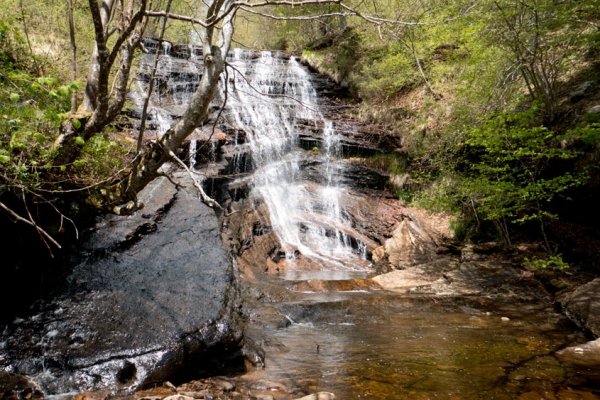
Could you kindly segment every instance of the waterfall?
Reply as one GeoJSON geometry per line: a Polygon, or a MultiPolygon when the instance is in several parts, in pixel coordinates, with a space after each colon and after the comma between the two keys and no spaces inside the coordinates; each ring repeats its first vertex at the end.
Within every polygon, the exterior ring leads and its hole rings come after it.
{"type": "MultiPolygon", "coordinates": [[[[241,162],[242,145],[251,149],[252,192],[260,195],[268,207],[272,227],[279,239],[287,259],[293,260],[298,253],[315,259],[326,269],[350,269],[360,264],[358,260],[366,258],[366,244],[349,236],[353,228],[342,202],[346,192],[341,183],[344,167],[341,145],[335,123],[324,118],[317,93],[311,81],[311,76],[295,57],[283,57],[268,51],[254,52],[235,48],[228,56],[228,76],[222,75],[219,94],[212,104],[219,108],[227,98],[227,104],[219,123],[234,127],[235,137],[233,163],[241,162]],[[300,135],[308,130],[320,145],[308,151],[300,148],[300,135]],[[238,144],[238,132],[244,132],[245,144],[238,144]],[[310,166],[310,177],[306,172],[306,165],[310,166]]],[[[201,74],[197,61],[201,58],[191,45],[184,50],[171,51],[171,45],[163,44],[153,93],[150,104],[153,127],[157,135],[165,132],[182,113],[198,85],[201,74]]],[[[189,167],[201,168],[195,164],[197,144],[202,137],[195,133],[189,140],[189,167]]],[[[141,70],[148,76],[155,54],[143,54],[141,70]]],[[[145,81],[140,79],[138,92],[144,94],[145,81]]],[[[140,104],[142,96],[133,94],[133,100],[140,104]]],[[[209,158],[215,166],[218,158],[216,154],[209,158]]],[[[232,171],[242,170],[240,166],[234,165],[232,171]]],[[[209,146],[212,150],[215,143],[211,142],[209,146]]]]}
{"type": "Polygon", "coordinates": [[[252,52],[237,49],[233,51],[228,61],[236,70],[227,83],[228,104],[226,117],[231,124],[244,130],[252,150],[254,166],[253,190],[259,191],[269,208],[272,226],[280,238],[288,259],[294,258],[295,251],[318,258],[335,268],[345,265],[343,261],[356,254],[364,255],[364,244],[359,242],[354,250],[350,236],[345,233],[351,227],[339,200],[345,190],[339,186],[337,177],[343,172],[339,137],[332,122],[325,120],[319,109],[319,100],[308,73],[294,57],[287,59],[275,56],[270,52],[261,52],[259,58],[251,59],[252,52]],[[299,131],[298,124],[300,120],[314,124],[314,129],[322,129],[322,145],[320,149],[322,160],[320,186],[308,181],[303,175],[301,165],[308,155],[298,148],[299,131]]]}

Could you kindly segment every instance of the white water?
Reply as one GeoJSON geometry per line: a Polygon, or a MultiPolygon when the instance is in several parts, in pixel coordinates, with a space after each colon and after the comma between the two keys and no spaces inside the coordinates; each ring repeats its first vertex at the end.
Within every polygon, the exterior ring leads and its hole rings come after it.
{"type": "Polygon", "coordinates": [[[253,152],[254,168],[254,189],[260,193],[266,202],[270,211],[271,223],[283,244],[288,244],[287,259],[293,259],[293,248],[299,249],[302,254],[322,259],[329,268],[347,268],[345,261],[363,254],[363,245],[359,243],[359,250],[353,250],[350,237],[344,233],[352,229],[339,200],[345,191],[337,184],[336,177],[342,172],[341,153],[338,136],[331,121],[325,121],[319,109],[318,96],[305,69],[292,57],[289,61],[274,57],[271,52],[262,52],[259,59],[248,61],[250,53],[237,49],[228,61],[239,71],[229,78],[228,91],[228,116],[231,124],[246,131],[248,140],[253,152]],[[297,119],[314,121],[316,127],[323,127],[323,144],[320,150],[323,160],[321,185],[307,184],[301,172],[301,163],[306,153],[297,149],[298,139],[297,119]]]}
{"type": "MultiPolygon", "coordinates": [[[[296,249],[315,260],[325,269],[334,270],[356,269],[357,259],[366,258],[366,244],[352,240],[345,232],[350,232],[352,228],[341,202],[345,192],[336,178],[343,173],[339,137],[332,122],[325,120],[319,109],[319,100],[308,73],[295,58],[283,59],[275,56],[270,52],[262,52],[257,59],[256,53],[237,49],[231,52],[228,61],[230,65],[227,86],[223,77],[220,84],[220,96],[213,104],[220,107],[227,91],[227,106],[223,115],[227,123],[246,132],[246,141],[252,150],[253,172],[252,190],[258,192],[267,203],[272,227],[278,236],[289,260],[293,260],[296,249]],[[314,129],[322,132],[318,176],[312,175],[313,182],[309,182],[302,170],[302,162],[308,158],[307,152],[298,147],[298,119],[314,125],[314,129]]],[[[191,97],[200,77],[197,67],[192,63],[163,54],[160,58],[157,76],[168,77],[172,90],[171,96],[161,96],[161,87],[156,87],[151,98],[150,107],[157,133],[162,135],[173,123],[173,116],[180,115],[191,97]],[[191,81],[173,72],[184,70],[191,81]]],[[[154,60],[154,54],[144,54],[141,69],[147,73],[154,60]]],[[[190,144],[190,167],[195,167],[195,139],[190,144]]],[[[139,95],[133,99],[141,106],[143,97],[139,95]]],[[[144,85],[141,81],[139,93],[145,93],[144,85]]]]}

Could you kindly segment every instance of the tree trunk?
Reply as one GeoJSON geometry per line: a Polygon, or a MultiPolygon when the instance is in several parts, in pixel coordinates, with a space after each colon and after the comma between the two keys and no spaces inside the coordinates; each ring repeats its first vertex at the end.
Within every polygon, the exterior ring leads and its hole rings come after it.
{"type": "Polygon", "coordinates": [[[170,129],[156,142],[151,142],[150,147],[142,156],[128,179],[120,183],[109,191],[109,203],[120,204],[135,200],[137,193],[141,190],[151,181],[157,177],[159,168],[171,158],[169,152],[175,152],[192,132],[206,120],[209,106],[217,88],[220,75],[224,69],[224,56],[218,47],[212,46],[212,53],[204,55],[204,71],[198,88],[191,100],[188,108],[178,123],[170,129]]]}
{"type": "MultiPolygon", "coordinates": [[[[103,35],[102,43],[98,43],[97,39],[92,54],[87,78],[83,104],[82,105],[82,112],[93,112],[96,108],[100,91],[99,87],[100,83],[102,66],[100,58],[99,47],[104,48],[108,34],[108,26],[112,18],[112,14],[114,5],[114,0],[104,0],[99,8],[99,17],[103,35]]],[[[90,6],[93,18],[96,17],[96,11],[92,7],[97,6],[90,1],[90,6]]],[[[98,38],[98,32],[95,37],[98,38]]]]}
{"type": "MultiPolygon", "coordinates": [[[[74,82],[77,78],[76,49],[75,32],[73,14],[72,0],[67,0],[68,11],[69,25],[69,31],[71,51],[71,78],[74,82]]],[[[71,99],[71,113],[75,113],[77,108],[77,92],[72,88],[71,99]]]]}
{"type": "MultiPolygon", "coordinates": [[[[209,27],[201,30],[201,39],[203,44],[204,68],[200,82],[198,87],[181,119],[156,142],[151,142],[148,149],[142,155],[134,165],[132,174],[126,179],[108,189],[105,193],[108,207],[135,201],[138,193],[150,182],[157,177],[159,168],[171,158],[170,154],[175,152],[190,134],[207,119],[209,106],[215,94],[221,73],[225,70],[225,61],[230,45],[233,32],[233,21],[235,17],[235,12],[231,12],[224,18],[219,37],[215,40],[217,44],[213,45],[214,27],[209,27]]],[[[207,12],[207,20],[214,18],[222,7],[226,8],[233,0],[221,1],[216,0],[207,12]]]]}

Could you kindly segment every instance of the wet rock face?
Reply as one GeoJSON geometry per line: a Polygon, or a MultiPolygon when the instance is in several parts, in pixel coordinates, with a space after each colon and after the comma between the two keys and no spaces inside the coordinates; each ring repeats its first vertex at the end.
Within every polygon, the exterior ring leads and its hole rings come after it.
{"type": "Polygon", "coordinates": [[[252,197],[240,200],[231,206],[231,210],[235,211],[224,223],[222,234],[223,241],[228,244],[236,256],[240,269],[243,273],[252,275],[254,270],[264,272],[267,268],[267,260],[269,256],[279,245],[279,239],[271,227],[267,207],[263,200],[258,196],[252,196],[252,197]]]}
{"type": "Polygon", "coordinates": [[[69,290],[44,307],[40,313],[26,319],[17,319],[5,329],[0,339],[0,368],[16,373],[29,376],[49,394],[109,388],[113,391],[128,391],[162,381],[186,368],[206,366],[217,358],[221,361],[241,348],[243,335],[235,267],[230,256],[222,245],[219,235],[220,228],[213,210],[202,204],[196,196],[182,190],[178,192],[168,211],[158,219],[136,214],[130,217],[113,218],[92,235],[87,246],[89,257],[75,267],[69,278],[69,290]],[[128,220],[137,218],[148,221],[155,229],[123,244],[128,220]],[[112,225],[122,229],[115,235],[107,234],[112,225]]]}

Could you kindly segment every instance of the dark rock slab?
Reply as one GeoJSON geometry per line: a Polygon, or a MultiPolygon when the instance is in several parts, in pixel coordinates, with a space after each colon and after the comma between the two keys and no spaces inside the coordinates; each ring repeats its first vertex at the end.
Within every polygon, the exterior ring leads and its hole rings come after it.
{"type": "Polygon", "coordinates": [[[213,210],[201,203],[195,195],[180,190],[167,213],[155,222],[156,230],[144,235],[125,249],[113,245],[124,233],[112,237],[103,231],[111,226],[101,227],[89,240],[94,251],[71,272],[68,290],[45,307],[36,315],[23,319],[17,319],[6,327],[0,337],[0,369],[28,376],[49,394],[108,388],[115,392],[125,392],[160,382],[185,369],[196,368],[214,362],[216,358],[222,360],[240,349],[243,337],[236,267],[221,242],[219,225],[213,210]]]}
{"type": "Polygon", "coordinates": [[[600,337],[600,278],[597,278],[586,284],[581,286],[574,291],[558,299],[561,305],[565,314],[579,326],[583,329],[590,332],[596,337],[600,337]]]}
{"type": "Polygon", "coordinates": [[[138,199],[145,207],[128,216],[118,216],[113,214],[109,214],[103,217],[97,217],[93,235],[85,244],[85,250],[88,251],[107,249],[130,244],[136,240],[142,235],[157,231],[157,224],[173,202],[174,202],[177,191],[172,183],[166,177],[161,177],[156,179],[146,186],[138,195],[138,199]]]}

